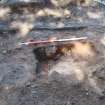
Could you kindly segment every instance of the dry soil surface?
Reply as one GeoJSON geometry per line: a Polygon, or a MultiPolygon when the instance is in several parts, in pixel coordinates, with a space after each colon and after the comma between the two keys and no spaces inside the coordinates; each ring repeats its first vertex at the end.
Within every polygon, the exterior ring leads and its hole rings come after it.
{"type": "MultiPolygon", "coordinates": [[[[83,69],[94,69],[95,71],[99,70],[100,72],[101,68],[104,68],[105,58],[105,25],[105,10],[104,6],[99,5],[96,7],[74,7],[76,6],[68,8],[71,10],[72,15],[70,18],[56,19],[52,17],[48,17],[40,18],[33,20],[36,24],[36,26],[49,27],[49,25],[56,26],[56,24],[60,24],[64,26],[76,26],[81,23],[81,24],[86,26],[86,28],[73,30],[74,29],[60,30],[32,30],[26,34],[22,34],[18,32],[12,32],[0,31],[0,105],[105,105],[105,96],[104,91],[105,87],[104,85],[105,81],[104,80],[104,75],[103,77],[99,77],[101,82],[99,86],[102,91],[102,96],[97,90],[93,85],[93,89],[89,88],[83,88],[87,86],[85,86],[80,84],[75,85],[67,84],[63,84],[59,82],[55,81],[51,82],[48,82],[46,78],[42,78],[40,79],[36,77],[36,65],[37,61],[32,51],[33,47],[24,46],[18,48],[17,45],[19,42],[26,41],[29,39],[47,39],[48,36],[55,36],[59,38],[81,37],[85,36],[88,37],[88,40],[93,41],[97,49],[100,53],[96,62],[96,63],[91,64],[92,68],[90,66],[83,69]],[[93,91],[95,88],[96,90],[96,91],[93,91]],[[98,64],[98,69],[97,67],[98,64]]],[[[26,20],[27,22],[28,17],[22,17],[22,14],[16,14],[14,13],[9,15],[10,17],[6,20],[2,20],[1,18],[1,21],[5,21],[9,24],[11,24],[11,22],[16,22],[25,18],[27,18],[26,20]]],[[[98,73],[102,76],[101,74],[105,74],[105,69],[103,69],[103,73],[98,73]]],[[[70,68],[72,68],[72,65],[70,65],[70,68]]],[[[97,76],[98,74],[95,76],[98,78],[97,76]]],[[[27,15],[27,10],[26,13],[27,15]]]]}

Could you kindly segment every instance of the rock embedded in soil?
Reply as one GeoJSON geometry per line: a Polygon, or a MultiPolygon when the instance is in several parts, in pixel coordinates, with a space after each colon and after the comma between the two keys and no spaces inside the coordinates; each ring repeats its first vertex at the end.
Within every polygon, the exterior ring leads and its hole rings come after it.
{"type": "Polygon", "coordinates": [[[94,72],[93,71],[93,75],[94,75],[100,79],[105,80],[105,67],[99,69],[94,72]]]}

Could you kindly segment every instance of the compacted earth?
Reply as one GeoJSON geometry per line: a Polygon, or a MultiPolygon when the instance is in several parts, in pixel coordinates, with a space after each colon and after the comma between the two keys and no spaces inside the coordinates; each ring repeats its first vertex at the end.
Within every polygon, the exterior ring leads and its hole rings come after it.
{"type": "MultiPolygon", "coordinates": [[[[67,11],[67,16],[62,16],[64,12],[61,8],[62,13],[58,11],[54,14],[53,12],[48,14],[44,14],[42,10],[49,11],[48,8],[42,7],[41,8],[37,7],[15,7],[11,8],[7,7],[0,7],[0,66],[0,105],[105,105],[105,46],[105,9],[103,5],[97,4],[97,5],[86,7],[68,6],[65,11],[67,11]],[[76,61],[70,57],[66,57],[62,58],[58,61],[41,62],[46,64],[51,65],[48,69],[49,71],[53,69],[60,70],[66,75],[69,69],[71,72],[77,70],[77,78],[74,78],[71,73],[71,78],[61,76],[56,73],[52,75],[45,75],[37,76],[38,68],[39,63],[39,69],[43,71],[44,65],[37,62],[39,62],[33,50],[36,49],[36,46],[20,46],[19,43],[35,39],[36,40],[42,39],[46,40],[47,38],[53,36],[59,38],[85,37],[87,37],[87,40],[93,43],[95,47],[98,52],[97,56],[91,61],[89,57],[86,61],[76,61]],[[86,78],[84,77],[86,73],[86,78]]],[[[50,12],[54,10],[50,7],[50,12]]]]}

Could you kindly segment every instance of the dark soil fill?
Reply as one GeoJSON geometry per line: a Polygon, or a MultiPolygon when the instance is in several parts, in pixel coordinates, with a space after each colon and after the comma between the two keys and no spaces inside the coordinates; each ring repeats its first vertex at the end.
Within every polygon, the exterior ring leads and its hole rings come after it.
{"type": "Polygon", "coordinates": [[[36,69],[36,74],[41,74],[39,73],[44,72],[48,73],[49,69],[49,62],[52,61],[54,62],[55,61],[58,59],[59,59],[58,56],[59,54],[56,55],[56,50],[55,46],[51,46],[49,47],[42,47],[34,49],[33,52],[35,56],[35,57],[38,61],[36,69]]]}

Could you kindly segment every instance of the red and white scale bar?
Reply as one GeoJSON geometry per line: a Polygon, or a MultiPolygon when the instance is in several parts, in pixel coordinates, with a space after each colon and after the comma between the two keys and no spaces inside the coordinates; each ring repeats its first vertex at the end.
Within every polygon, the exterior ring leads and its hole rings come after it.
{"type": "Polygon", "coordinates": [[[39,44],[51,43],[56,42],[64,42],[71,41],[84,40],[88,38],[86,37],[81,37],[79,38],[73,38],[65,39],[61,39],[49,40],[44,40],[34,41],[22,42],[18,44],[20,45],[26,45],[39,44]]]}

